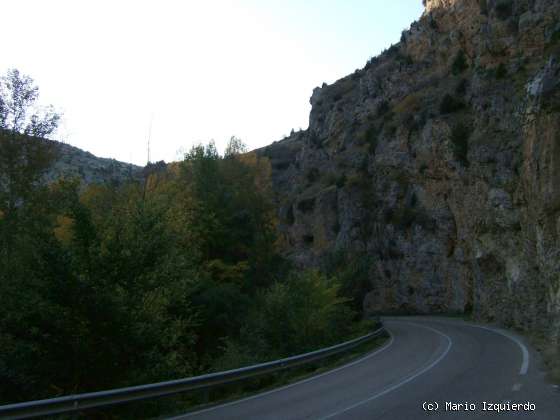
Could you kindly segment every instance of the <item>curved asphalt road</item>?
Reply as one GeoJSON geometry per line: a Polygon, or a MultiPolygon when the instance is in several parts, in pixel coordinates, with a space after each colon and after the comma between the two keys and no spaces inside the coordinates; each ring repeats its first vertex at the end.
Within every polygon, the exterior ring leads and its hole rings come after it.
{"type": "Polygon", "coordinates": [[[392,337],[383,347],[356,361],[331,371],[294,384],[238,401],[192,413],[176,418],[197,420],[206,419],[279,419],[369,419],[412,420],[426,418],[465,419],[521,419],[560,420],[560,393],[544,381],[544,374],[539,368],[540,362],[538,355],[524,344],[522,339],[508,332],[490,327],[484,327],[452,319],[429,317],[384,318],[385,325],[392,337]],[[534,403],[534,411],[484,411],[484,403],[505,403],[534,403]],[[473,411],[447,411],[445,402],[475,404],[473,411]],[[437,411],[425,411],[430,402],[432,408],[438,407],[437,411]]]}

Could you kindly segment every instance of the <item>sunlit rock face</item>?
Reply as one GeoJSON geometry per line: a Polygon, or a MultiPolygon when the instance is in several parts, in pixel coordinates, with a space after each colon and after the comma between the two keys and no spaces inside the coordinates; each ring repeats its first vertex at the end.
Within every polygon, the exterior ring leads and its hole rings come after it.
{"type": "Polygon", "coordinates": [[[524,328],[537,328],[554,338],[560,334],[560,268],[554,261],[560,261],[560,2],[555,0],[427,0],[425,14],[403,34],[400,42],[351,75],[312,91],[309,128],[258,151],[270,158],[280,221],[279,228],[286,255],[301,266],[317,265],[328,254],[339,248],[374,258],[369,273],[371,290],[363,304],[368,312],[443,312],[472,310],[478,317],[524,328]]]}
{"type": "MultiPolygon", "coordinates": [[[[426,13],[430,13],[436,10],[444,9],[445,11],[449,12],[451,8],[452,8],[458,4],[463,4],[468,2],[458,0],[425,0],[423,1],[426,13]]],[[[478,3],[478,0],[474,0],[470,3],[478,3]]]]}

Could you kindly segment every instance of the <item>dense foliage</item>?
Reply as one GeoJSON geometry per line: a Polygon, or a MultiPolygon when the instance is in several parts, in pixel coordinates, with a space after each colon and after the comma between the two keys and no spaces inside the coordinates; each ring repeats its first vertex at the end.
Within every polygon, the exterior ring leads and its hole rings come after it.
{"type": "MultiPolygon", "coordinates": [[[[172,379],[297,353],[337,342],[356,332],[356,313],[339,280],[311,270],[293,274],[275,249],[275,218],[269,195],[269,163],[245,151],[243,144],[233,137],[222,157],[212,143],[191,148],[182,162],[169,165],[148,165],[144,181],[121,185],[80,185],[77,181],[63,179],[49,185],[41,180],[44,172],[56,156],[55,144],[29,134],[49,135],[56,124],[54,113],[28,120],[45,132],[27,131],[25,123],[15,126],[12,110],[5,108],[5,120],[13,124],[1,126],[0,139],[0,402],[11,402],[172,379]]],[[[36,92],[31,82],[25,88],[36,92]]]]}

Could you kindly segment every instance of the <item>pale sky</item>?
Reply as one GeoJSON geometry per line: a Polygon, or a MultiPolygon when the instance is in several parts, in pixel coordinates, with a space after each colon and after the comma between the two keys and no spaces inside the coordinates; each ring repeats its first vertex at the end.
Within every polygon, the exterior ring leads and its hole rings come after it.
{"type": "Polygon", "coordinates": [[[399,40],[401,32],[420,16],[423,10],[421,0],[270,0],[140,1],[108,0],[0,0],[0,73],[4,75],[9,68],[16,68],[35,79],[40,89],[42,103],[53,105],[65,115],[56,138],[102,157],[109,157],[142,165],[147,161],[147,141],[151,119],[151,160],[177,160],[179,150],[187,150],[191,145],[213,139],[221,151],[231,135],[239,136],[252,150],[280,139],[292,129],[307,128],[310,108],[309,101],[313,88],[325,82],[329,84],[364,66],[367,60],[399,40]]]}

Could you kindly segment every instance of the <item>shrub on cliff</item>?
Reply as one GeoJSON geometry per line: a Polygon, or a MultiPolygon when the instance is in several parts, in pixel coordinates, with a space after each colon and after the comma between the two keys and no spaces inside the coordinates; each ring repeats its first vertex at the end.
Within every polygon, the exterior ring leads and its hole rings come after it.
{"type": "Polygon", "coordinates": [[[318,180],[320,176],[320,173],[318,168],[313,167],[308,169],[305,175],[308,182],[308,183],[312,184],[318,180]]]}
{"type": "Polygon", "coordinates": [[[452,64],[451,70],[454,75],[458,75],[460,74],[468,68],[468,64],[467,63],[465,54],[463,50],[459,50],[452,64]]]}
{"type": "Polygon", "coordinates": [[[455,90],[455,92],[457,95],[464,96],[467,90],[468,84],[467,80],[465,79],[461,79],[457,84],[455,90]]]}
{"type": "Polygon", "coordinates": [[[433,219],[426,213],[424,209],[411,206],[403,206],[395,210],[387,212],[385,216],[387,221],[396,227],[402,229],[408,229],[417,224],[427,230],[433,231],[435,227],[433,219]]]}
{"type": "Polygon", "coordinates": [[[487,15],[488,13],[488,7],[487,0],[481,0],[479,1],[480,13],[483,15],[487,15]]]}
{"type": "Polygon", "coordinates": [[[375,152],[377,147],[378,139],[378,134],[379,136],[377,129],[374,125],[370,125],[372,126],[369,126],[365,133],[365,139],[366,143],[368,146],[368,152],[373,155],[375,152]]]}
{"type": "Polygon", "coordinates": [[[383,116],[389,112],[390,110],[390,106],[388,101],[386,100],[382,100],[379,104],[377,110],[377,116],[379,117],[383,116]]]}
{"type": "Polygon", "coordinates": [[[496,79],[501,80],[499,79],[504,79],[507,75],[508,74],[506,66],[503,64],[505,63],[501,63],[497,68],[495,73],[496,79]]]}
{"type": "Polygon", "coordinates": [[[440,114],[444,115],[445,114],[449,114],[457,111],[465,107],[465,105],[463,101],[454,97],[447,93],[442,99],[440,106],[440,114]]]}
{"type": "Polygon", "coordinates": [[[512,0],[499,0],[496,4],[495,8],[496,16],[501,20],[505,20],[509,18],[512,14],[513,12],[513,4],[512,0]]]}
{"type": "Polygon", "coordinates": [[[460,122],[453,127],[451,134],[451,140],[453,147],[453,151],[455,159],[462,163],[465,166],[469,166],[469,162],[467,157],[468,153],[468,141],[470,134],[470,128],[465,124],[460,122]]]}

